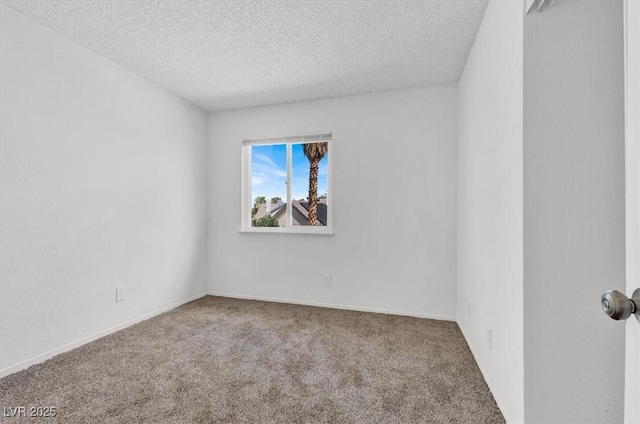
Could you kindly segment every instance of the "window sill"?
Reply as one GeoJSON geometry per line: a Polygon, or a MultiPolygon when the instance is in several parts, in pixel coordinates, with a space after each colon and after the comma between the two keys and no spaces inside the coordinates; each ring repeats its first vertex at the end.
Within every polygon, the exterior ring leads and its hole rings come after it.
{"type": "Polygon", "coordinates": [[[238,231],[241,233],[259,233],[282,234],[302,234],[325,235],[333,235],[335,234],[331,228],[323,227],[295,227],[291,228],[261,227],[249,227],[247,228],[242,228],[238,231]]]}

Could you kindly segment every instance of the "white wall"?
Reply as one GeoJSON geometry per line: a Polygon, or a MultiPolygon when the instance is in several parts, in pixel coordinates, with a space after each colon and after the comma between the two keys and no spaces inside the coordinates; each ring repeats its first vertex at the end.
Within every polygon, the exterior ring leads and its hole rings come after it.
{"type": "Polygon", "coordinates": [[[623,16],[621,0],[580,1],[558,0],[549,11],[526,15],[524,23],[524,150],[525,166],[524,180],[525,362],[525,417],[527,422],[574,422],[585,423],[622,422],[624,375],[624,325],[610,320],[601,311],[600,296],[607,289],[625,289],[624,175],[623,16]]]}
{"type": "Polygon", "coordinates": [[[210,117],[210,291],[238,296],[289,300],[301,303],[340,305],[352,308],[393,311],[397,313],[455,319],[456,243],[455,183],[456,177],[456,85],[434,87],[393,91],[250,109],[214,113],[210,117]],[[333,130],[333,168],[334,236],[240,233],[241,175],[241,141],[247,138],[312,132],[318,130],[333,130]],[[332,287],[323,286],[322,277],[326,272],[333,275],[332,287]]]}
{"type": "Polygon", "coordinates": [[[206,114],[171,94],[1,5],[1,26],[1,192],[1,312],[0,369],[5,374],[55,353],[75,343],[206,291],[206,114]],[[127,285],[127,301],[115,304],[115,286],[127,285]]]}
{"type": "Polygon", "coordinates": [[[524,418],[523,371],[523,202],[523,80],[523,7],[521,2],[490,1],[458,86],[458,292],[457,299],[458,321],[491,390],[508,422],[522,422],[524,418]],[[492,329],[492,348],[487,341],[487,328],[492,329]]]}

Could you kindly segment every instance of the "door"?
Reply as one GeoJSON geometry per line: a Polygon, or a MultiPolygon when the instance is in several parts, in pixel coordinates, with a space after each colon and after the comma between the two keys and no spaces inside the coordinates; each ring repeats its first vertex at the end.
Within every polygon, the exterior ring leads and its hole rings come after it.
{"type": "MultiPolygon", "coordinates": [[[[625,126],[626,150],[625,154],[626,172],[626,270],[627,283],[626,290],[629,296],[640,286],[640,105],[640,1],[634,0],[625,0],[625,126]]],[[[625,398],[625,423],[640,423],[640,323],[634,319],[628,319],[626,323],[625,398]]]]}

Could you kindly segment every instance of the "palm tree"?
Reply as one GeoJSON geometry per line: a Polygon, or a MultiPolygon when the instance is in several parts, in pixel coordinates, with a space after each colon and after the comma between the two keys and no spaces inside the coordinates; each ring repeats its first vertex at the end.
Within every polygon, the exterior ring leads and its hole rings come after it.
{"type": "Polygon", "coordinates": [[[317,184],[319,163],[328,151],[328,142],[317,142],[315,143],[308,143],[303,145],[303,151],[309,162],[309,179],[308,198],[309,202],[308,215],[308,226],[315,226],[317,221],[317,184]]]}

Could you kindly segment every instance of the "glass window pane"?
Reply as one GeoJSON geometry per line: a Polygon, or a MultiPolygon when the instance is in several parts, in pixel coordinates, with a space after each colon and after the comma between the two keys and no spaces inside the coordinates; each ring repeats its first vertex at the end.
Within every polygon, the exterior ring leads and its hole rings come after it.
{"type": "Polygon", "coordinates": [[[286,227],[286,215],[285,211],[287,190],[286,185],[287,174],[286,153],[286,144],[270,144],[268,145],[257,145],[251,146],[251,217],[252,227],[286,227]]]}
{"type": "Polygon", "coordinates": [[[327,186],[328,142],[316,142],[314,143],[301,143],[292,145],[292,222],[294,226],[306,226],[310,225],[321,226],[327,226],[327,186]]]}

